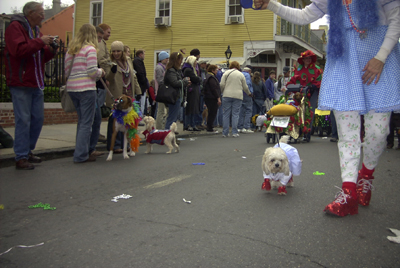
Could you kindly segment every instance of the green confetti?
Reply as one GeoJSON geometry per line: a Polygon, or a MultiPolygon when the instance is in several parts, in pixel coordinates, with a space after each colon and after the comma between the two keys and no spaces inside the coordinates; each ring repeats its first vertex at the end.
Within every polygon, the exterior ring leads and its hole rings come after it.
{"type": "Polygon", "coordinates": [[[312,175],[325,175],[325,173],[317,171],[312,173],[314,174],[312,175]]]}
{"type": "Polygon", "coordinates": [[[44,204],[40,202],[41,203],[39,203],[35,205],[28,206],[28,208],[32,209],[33,208],[43,208],[45,210],[54,210],[57,208],[55,207],[50,207],[50,204],[46,203],[44,204]]]}

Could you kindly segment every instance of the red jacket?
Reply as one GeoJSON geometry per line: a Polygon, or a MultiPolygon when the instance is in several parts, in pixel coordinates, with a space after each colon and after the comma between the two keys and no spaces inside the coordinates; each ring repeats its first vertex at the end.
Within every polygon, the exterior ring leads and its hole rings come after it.
{"type": "MultiPolygon", "coordinates": [[[[35,88],[39,87],[38,83],[36,79],[34,57],[32,56],[40,50],[41,52],[41,70],[44,77],[44,69],[45,63],[53,58],[54,54],[46,44],[39,38],[30,39],[29,34],[29,26],[22,15],[13,15],[10,23],[5,32],[5,39],[6,45],[5,50],[6,82],[9,87],[31,87],[35,88]]],[[[36,60],[36,64],[38,64],[39,60],[36,60]]],[[[40,38],[43,34],[39,33],[40,38]]]]}

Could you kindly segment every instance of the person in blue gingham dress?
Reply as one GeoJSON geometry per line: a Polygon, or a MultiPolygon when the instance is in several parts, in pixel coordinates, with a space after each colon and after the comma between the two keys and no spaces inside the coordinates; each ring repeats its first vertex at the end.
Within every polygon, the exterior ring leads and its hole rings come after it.
{"type": "Polygon", "coordinates": [[[284,19],[295,24],[306,25],[322,17],[327,13],[330,17],[330,24],[327,61],[320,91],[319,102],[319,109],[328,110],[333,110],[337,121],[339,140],[338,144],[342,182],[342,189],[336,196],[334,201],[326,206],[324,211],[331,215],[344,216],[358,213],[358,205],[368,206],[371,198],[371,190],[374,170],[385,147],[391,111],[400,110],[400,46],[398,42],[400,35],[400,0],[311,0],[311,4],[302,9],[296,9],[284,6],[275,0],[254,0],[255,7],[261,9],[269,9],[284,19]],[[361,122],[360,115],[364,115],[365,137],[362,145],[360,136],[361,122]],[[358,171],[361,157],[363,155],[363,163],[360,171],[358,171]]]}

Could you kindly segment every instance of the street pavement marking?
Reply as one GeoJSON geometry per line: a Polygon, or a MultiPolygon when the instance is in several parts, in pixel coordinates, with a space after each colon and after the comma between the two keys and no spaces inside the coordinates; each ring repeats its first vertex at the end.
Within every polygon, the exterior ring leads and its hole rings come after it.
{"type": "Polygon", "coordinates": [[[163,187],[173,183],[179,182],[183,180],[191,177],[193,175],[181,175],[176,177],[175,177],[162,181],[149,185],[144,187],[144,189],[150,189],[163,187]]]}

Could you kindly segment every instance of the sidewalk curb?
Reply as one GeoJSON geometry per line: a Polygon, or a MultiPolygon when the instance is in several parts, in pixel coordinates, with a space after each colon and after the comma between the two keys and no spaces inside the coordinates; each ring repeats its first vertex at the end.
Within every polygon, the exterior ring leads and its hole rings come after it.
{"type": "MultiPolygon", "coordinates": [[[[52,160],[60,158],[72,157],[75,147],[63,147],[59,148],[42,150],[34,150],[34,154],[42,158],[43,162],[44,161],[52,160]]],[[[11,154],[6,155],[0,155],[0,169],[6,167],[15,166],[15,155],[11,154]]],[[[176,135],[176,138],[188,138],[204,136],[218,135],[222,133],[207,133],[206,131],[202,131],[202,133],[192,133],[176,135]]],[[[96,147],[96,150],[101,151],[107,151],[106,143],[101,143],[99,142],[96,147]]],[[[147,145],[145,139],[141,139],[141,146],[147,145]]]]}

